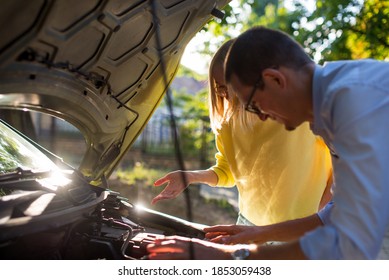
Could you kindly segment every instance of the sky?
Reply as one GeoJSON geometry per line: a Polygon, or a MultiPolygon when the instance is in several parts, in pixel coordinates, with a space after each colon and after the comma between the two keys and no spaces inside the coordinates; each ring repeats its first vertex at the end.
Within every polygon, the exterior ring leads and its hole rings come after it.
{"type": "Polygon", "coordinates": [[[181,60],[181,64],[190,69],[200,74],[207,74],[208,64],[210,60],[210,57],[209,57],[202,55],[196,50],[197,48],[198,47],[195,47],[205,41],[204,36],[195,36],[189,43],[186,48],[184,52],[183,56],[181,60]]]}

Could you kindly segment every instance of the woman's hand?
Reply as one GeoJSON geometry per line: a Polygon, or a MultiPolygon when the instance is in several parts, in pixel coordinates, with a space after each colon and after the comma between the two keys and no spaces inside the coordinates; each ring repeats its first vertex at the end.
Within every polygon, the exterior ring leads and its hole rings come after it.
{"type": "Polygon", "coordinates": [[[171,172],[159,179],[154,182],[154,186],[159,186],[164,184],[167,183],[167,184],[160,194],[153,198],[152,202],[150,203],[154,204],[161,200],[170,199],[176,198],[176,197],[184,191],[186,187],[190,184],[189,179],[187,172],[182,171],[177,171],[171,172]]]}
{"type": "Polygon", "coordinates": [[[163,177],[155,181],[154,186],[159,186],[163,184],[167,183],[163,191],[152,200],[152,205],[161,200],[176,198],[180,194],[191,184],[197,183],[201,183],[213,185],[216,185],[218,181],[218,178],[215,172],[209,169],[207,170],[202,170],[182,171],[180,170],[169,173],[163,177]]]}

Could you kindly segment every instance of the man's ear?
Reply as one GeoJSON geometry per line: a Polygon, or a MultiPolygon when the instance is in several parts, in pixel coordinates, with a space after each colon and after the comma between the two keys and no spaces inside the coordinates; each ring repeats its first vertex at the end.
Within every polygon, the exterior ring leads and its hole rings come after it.
{"type": "Polygon", "coordinates": [[[286,80],[284,75],[283,74],[283,73],[276,69],[271,68],[267,68],[263,70],[262,74],[263,80],[265,84],[266,85],[270,86],[270,85],[279,87],[284,88],[286,84],[286,80]]]}

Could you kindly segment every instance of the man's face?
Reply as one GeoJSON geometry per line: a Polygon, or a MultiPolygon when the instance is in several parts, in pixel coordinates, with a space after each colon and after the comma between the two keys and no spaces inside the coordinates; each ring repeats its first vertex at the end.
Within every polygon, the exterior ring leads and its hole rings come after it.
{"type": "Polygon", "coordinates": [[[287,96],[285,96],[285,88],[281,86],[275,77],[267,77],[259,76],[256,84],[248,86],[240,82],[239,78],[233,74],[232,76],[230,85],[248,112],[255,113],[263,121],[269,118],[274,120],[284,125],[287,130],[293,130],[301,123],[295,123],[293,111],[292,111],[290,106],[288,106],[287,96]]]}

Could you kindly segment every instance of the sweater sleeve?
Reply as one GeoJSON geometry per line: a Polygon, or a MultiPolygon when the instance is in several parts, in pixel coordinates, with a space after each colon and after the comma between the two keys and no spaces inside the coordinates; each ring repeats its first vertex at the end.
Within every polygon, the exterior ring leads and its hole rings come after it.
{"type": "Polygon", "coordinates": [[[227,160],[225,155],[224,148],[221,138],[221,134],[217,134],[215,138],[216,138],[216,144],[217,152],[215,155],[216,161],[215,165],[209,168],[209,169],[214,171],[216,174],[218,178],[218,182],[216,186],[227,187],[232,187],[235,185],[235,181],[232,174],[227,160]]]}

